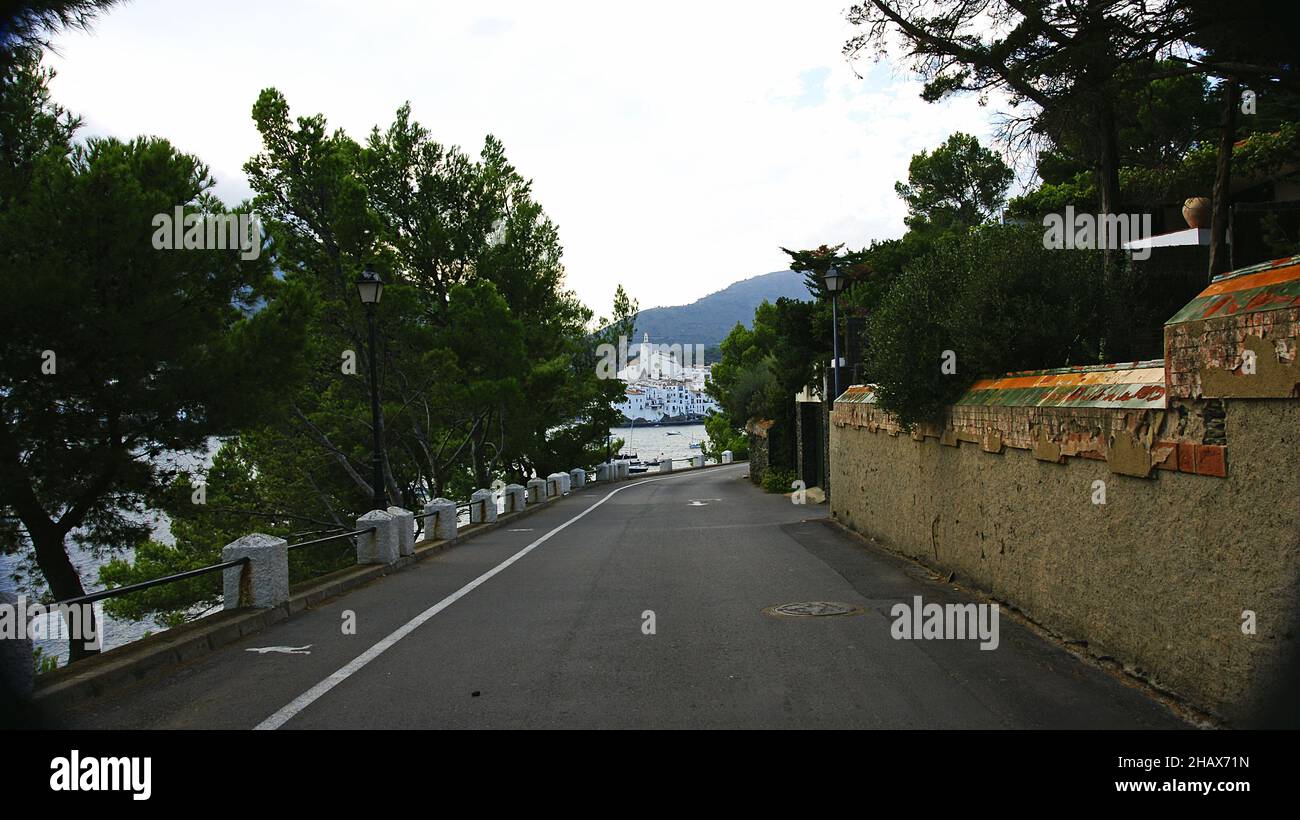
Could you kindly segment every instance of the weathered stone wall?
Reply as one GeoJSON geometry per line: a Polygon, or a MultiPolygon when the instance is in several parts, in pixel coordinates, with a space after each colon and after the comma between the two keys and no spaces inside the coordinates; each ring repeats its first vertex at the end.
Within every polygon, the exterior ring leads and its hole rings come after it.
{"type": "Polygon", "coordinates": [[[753,419],[747,424],[746,429],[749,453],[749,478],[755,484],[761,484],[763,476],[768,467],[769,461],[769,446],[768,431],[774,422],[767,420],[753,419]]]}
{"type": "MultiPolygon", "coordinates": [[[[1244,720],[1257,706],[1281,659],[1291,652],[1295,608],[1300,597],[1300,486],[1295,475],[1300,448],[1300,401],[1231,399],[1221,402],[1231,467],[1211,471],[1155,469],[1147,479],[1117,473],[1107,461],[1095,456],[1052,461],[1031,449],[989,446],[987,441],[920,439],[868,420],[879,410],[838,403],[831,431],[832,513],[839,521],[889,547],[983,589],[1067,638],[1086,642],[1089,652],[1112,658],[1202,708],[1232,720],[1244,720]],[[1256,612],[1257,635],[1242,634],[1243,610],[1256,612]],[[1105,504],[1093,504],[1097,480],[1105,482],[1105,504]]],[[[987,429],[1010,430],[1018,408],[985,408],[987,429]]],[[[1100,429],[1124,429],[1124,410],[1088,410],[1115,417],[1100,429]]]]}
{"type": "Polygon", "coordinates": [[[832,513],[845,524],[934,567],[955,573],[1099,655],[1111,658],[1209,711],[1239,722],[1255,715],[1284,672],[1300,680],[1293,634],[1300,626],[1300,486],[1300,255],[1219,275],[1165,324],[1163,360],[1015,373],[976,382],[937,423],[903,433],[894,418],[877,407],[871,386],[854,386],[837,398],[831,418],[832,513]],[[1242,630],[1246,611],[1254,613],[1255,634],[1242,630]]]}
{"type": "Polygon", "coordinates": [[[1299,256],[1246,268],[1218,278],[1165,324],[1165,369],[1169,395],[1176,398],[1222,397],[1251,398],[1295,398],[1300,370],[1300,260],[1299,256]]]}
{"type": "Polygon", "coordinates": [[[767,468],[768,441],[765,437],[756,436],[751,434],[749,438],[749,478],[755,484],[761,484],[763,475],[767,468]]]}

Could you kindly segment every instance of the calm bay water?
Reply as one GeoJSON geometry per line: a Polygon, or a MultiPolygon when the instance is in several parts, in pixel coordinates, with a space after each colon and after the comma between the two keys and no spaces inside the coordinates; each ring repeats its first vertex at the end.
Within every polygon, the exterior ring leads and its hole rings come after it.
{"type": "MultiPolygon", "coordinates": [[[[0,555],[0,590],[25,595],[30,603],[39,601],[45,590],[43,577],[33,561],[14,555],[0,555]],[[21,582],[15,579],[15,575],[28,576],[21,582]]],[[[134,549],[127,548],[110,555],[105,553],[97,555],[92,550],[78,546],[70,537],[67,541],[67,550],[87,592],[93,592],[105,588],[99,581],[99,568],[115,557],[133,561],[134,549]]],[[[151,631],[160,631],[159,627],[149,619],[142,621],[120,619],[104,614],[101,625],[103,649],[110,649],[139,639],[151,631]]],[[[164,457],[168,464],[193,473],[204,470],[210,465],[219,445],[218,439],[211,439],[205,451],[191,455],[173,454],[164,457]]],[[[174,544],[168,517],[160,512],[141,518],[150,525],[152,539],[165,544],[174,544]]],[[[44,657],[57,657],[60,665],[67,663],[68,645],[66,640],[35,640],[44,657]]]]}
{"type": "Polygon", "coordinates": [[[701,450],[689,448],[691,441],[703,443],[707,441],[704,424],[698,423],[655,427],[644,426],[612,428],[611,435],[625,440],[623,452],[636,454],[641,461],[652,462],[664,458],[684,459],[701,454],[701,450]]]}

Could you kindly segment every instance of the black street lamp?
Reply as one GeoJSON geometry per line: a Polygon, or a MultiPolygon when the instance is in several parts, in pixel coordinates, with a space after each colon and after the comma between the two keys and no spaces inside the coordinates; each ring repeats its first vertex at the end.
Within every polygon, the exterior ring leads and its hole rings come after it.
{"type": "Polygon", "coordinates": [[[830,476],[830,448],[829,444],[830,432],[830,414],[833,410],[833,406],[841,391],[840,378],[840,356],[838,344],[838,310],[837,306],[838,294],[844,287],[845,277],[837,265],[831,265],[823,276],[826,289],[831,295],[832,305],[833,381],[833,394],[825,404],[824,451],[826,458],[826,469],[823,488],[827,502],[831,499],[832,490],[830,476]]]}
{"type": "Polygon", "coordinates": [[[826,289],[831,294],[832,306],[833,368],[833,395],[831,399],[831,405],[841,392],[840,377],[840,357],[838,345],[838,330],[837,297],[845,283],[845,278],[838,266],[830,266],[823,276],[826,289]]]}
{"type": "Polygon", "coordinates": [[[373,508],[377,510],[387,510],[388,505],[382,466],[383,430],[377,383],[378,359],[378,350],[375,317],[376,306],[380,300],[384,283],[371,265],[367,264],[356,284],[361,301],[366,307],[369,330],[369,361],[373,438],[373,508]]]}

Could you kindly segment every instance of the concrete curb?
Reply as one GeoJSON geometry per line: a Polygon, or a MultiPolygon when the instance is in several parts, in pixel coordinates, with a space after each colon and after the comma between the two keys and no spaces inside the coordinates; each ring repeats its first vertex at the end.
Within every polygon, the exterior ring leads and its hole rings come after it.
{"type": "MultiPolygon", "coordinates": [[[[624,486],[658,474],[640,475],[635,479],[589,484],[567,495],[549,498],[517,512],[502,514],[493,522],[472,524],[460,529],[454,539],[417,541],[412,555],[400,557],[394,564],[361,565],[345,568],[299,584],[290,590],[290,601],[270,609],[239,609],[223,611],[103,653],[37,677],[33,700],[35,706],[56,711],[152,679],[249,635],[256,634],[307,609],[314,608],[363,585],[408,568],[421,561],[484,534],[519,521],[574,496],[599,493],[614,485],[624,486]]],[[[721,467],[731,467],[743,461],[673,471],[674,476],[721,467]]]]}

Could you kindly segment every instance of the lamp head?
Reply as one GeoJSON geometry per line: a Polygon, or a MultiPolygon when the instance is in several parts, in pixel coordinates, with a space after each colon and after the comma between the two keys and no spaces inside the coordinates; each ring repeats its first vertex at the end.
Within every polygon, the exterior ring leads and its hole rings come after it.
{"type": "Polygon", "coordinates": [[[842,272],[838,266],[831,266],[823,276],[823,278],[827,291],[833,294],[840,292],[845,284],[845,278],[842,272]]]}
{"type": "Polygon", "coordinates": [[[365,304],[376,304],[380,301],[384,284],[378,273],[374,270],[372,265],[367,264],[356,284],[361,302],[365,304]]]}

